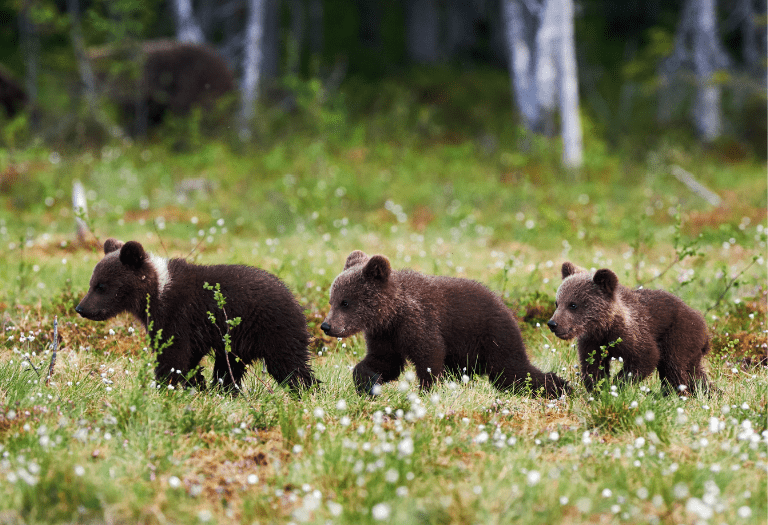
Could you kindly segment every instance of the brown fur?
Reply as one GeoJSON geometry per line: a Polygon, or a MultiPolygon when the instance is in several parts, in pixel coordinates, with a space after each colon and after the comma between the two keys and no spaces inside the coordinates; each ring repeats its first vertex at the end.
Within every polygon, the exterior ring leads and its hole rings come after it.
{"type": "Polygon", "coordinates": [[[90,54],[96,64],[100,80],[106,84],[108,94],[122,109],[128,124],[133,124],[137,103],[143,106],[147,114],[147,120],[150,125],[160,123],[167,111],[182,116],[188,114],[191,108],[197,106],[210,109],[215,101],[235,88],[234,76],[224,60],[212,47],[204,44],[183,43],[170,40],[144,41],[136,51],[122,50],[111,47],[92,50],[90,54]],[[138,60],[141,65],[139,89],[127,70],[108,80],[108,64],[109,60],[138,60]]]}
{"type": "Polygon", "coordinates": [[[20,82],[4,67],[0,64],[0,103],[4,108],[7,116],[11,118],[26,107],[28,101],[28,97],[24,88],[20,82]]]}
{"type": "Polygon", "coordinates": [[[206,385],[201,373],[192,374],[202,358],[213,350],[214,360],[213,379],[228,388],[240,384],[246,365],[257,359],[263,359],[269,374],[277,381],[291,387],[310,386],[316,382],[308,363],[309,356],[307,348],[309,337],[302,309],[287,287],[275,276],[261,269],[240,265],[203,266],[191,264],[182,259],[167,260],[148,254],[137,241],[124,243],[109,238],[104,244],[105,256],[95,267],[87,294],[75,309],[82,317],[97,321],[107,320],[125,311],[133,314],[147,329],[150,321],[152,340],[162,329],[162,342],[173,337],[172,344],[157,356],[156,378],[181,383],[186,377],[190,383],[202,388],[206,385]],[[215,301],[213,291],[204,289],[206,281],[213,287],[217,282],[226,301],[224,310],[228,319],[241,318],[241,323],[231,329],[231,354],[227,360],[222,335],[227,329],[224,314],[215,301]],[[216,313],[216,326],[209,320],[207,312],[216,313]],[[147,315],[147,296],[149,296],[149,319],[147,315]]]}
{"type": "Polygon", "coordinates": [[[367,347],[367,355],[352,371],[357,390],[371,392],[374,384],[394,380],[399,376],[409,359],[413,363],[422,388],[429,388],[445,370],[457,374],[487,374],[497,389],[522,389],[528,383],[534,393],[541,391],[547,396],[556,397],[567,391],[567,383],[552,373],[543,373],[530,363],[514,316],[497,295],[477,282],[459,278],[431,276],[408,270],[393,271],[387,258],[382,255],[368,256],[360,251],[354,251],[348,256],[343,272],[335,279],[330,292],[331,309],[321,327],[330,336],[345,337],[364,331],[367,347]]]}
{"type": "Polygon", "coordinates": [[[548,324],[553,333],[561,339],[578,339],[578,348],[582,377],[587,390],[591,391],[600,380],[608,378],[611,359],[621,359],[624,365],[617,377],[621,380],[642,380],[657,369],[665,391],[684,385],[683,391],[694,392],[698,385],[707,389],[707,379],[701,363],[702,356],[710,349],[706,324],[701,314],[688,306],[673,294],[661,290],[631,289],[619,284],[617,275],[609,269],[601,269],[593,274],[566,261],[561,270],[563,280],[556,294],[556,310],[548,324]],[[621,342],[610,347],[620,337],[621,342]]]}

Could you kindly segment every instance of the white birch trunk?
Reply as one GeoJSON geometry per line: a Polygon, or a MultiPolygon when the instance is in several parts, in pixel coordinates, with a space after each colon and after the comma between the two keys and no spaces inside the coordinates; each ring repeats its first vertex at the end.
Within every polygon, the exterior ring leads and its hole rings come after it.
{"type": "Polygon", "coordinates": [[[561,131],[563,143],[563,165],[569,168],[578,168],[582,165],[583,155],[583,141],[579,110],[579,100],[574,32],[574,8],[572,0],[560,0],[561,21],[559,63],[560,67],[559,82],[560,99],[561,131]]]}
{"type": "Polygon", "coordinates": [[[716,83],[715,74],[718,70],[729,67],[729,59],[720,42],[717,24],[716,0],[686,0],[681,11],[680,20],[676,32],[673,53],[660,64],[660,76],[662,83],[659,104],[659,116],[661,121],[669,119],[685,90],[679,81],[684,70],[692,71],[695,79],[695,91],[692,115],[694,126],[699,137],[706,141],[712,141],[720,136],[723,128],[721,107],[722,87],[716,83]]]}
{"type": "Polygon", "coordinates": [[[242,87],[241,85],[242,103],[242,119],[241,138],[245,140],[250,138],[250,125],[255,113],[255,103],[258,98],[258,91],[261,69],[261,64],[263,55],[262,51],[263,29],[265,6],[264,0],[248,0],[249,9],[246,32],[242,87]]]}
{"type": "Polygon", "coordinates": [[[502,13],[504,22],[508,53],[510,79],[513,87],[514,101],[517,108],[524,120],[524,124],[527,129],[533,131],[538,128],[539,116],[539,110],[536,92],[536,85],[533,46],[526,36],[533,31],[527,32],[524,8],[519,0],[504,0],[502,4],[502,13]]]}
{"type": "Polygon", "coordinates": [[[540,122],[545,134],[551,136],[553,132],[553,117],[557,104],[557,91],[558,63],[557,59],[560,33],[562,26],[562,14],[558,0],[544,0],[540,17],[540,25],[536,35],[536,88],[537,102],[540,113],[540,122]]]}
{"type": "Polygon", "coordinates": [[[722,90],[721,86],[714,82],[714,74],[720,65],[722,52],[719,45],[716,18],[716,9],[715,0],[696,0],[695,19],[695,26],[692,42],[693,63],[698,85],[694,110],[694,120],[699,136],[709,142],[719,137],[722,132],[721,100],[722,90]]]}
{"type": "Polygon", "coordinates": [[[176,16],[177,38],[180,42],[203,43],[205,38],[201,28],[197,23],[194,17],[192,4],[191,0],[173,0],[173,5],[176,16]]]}

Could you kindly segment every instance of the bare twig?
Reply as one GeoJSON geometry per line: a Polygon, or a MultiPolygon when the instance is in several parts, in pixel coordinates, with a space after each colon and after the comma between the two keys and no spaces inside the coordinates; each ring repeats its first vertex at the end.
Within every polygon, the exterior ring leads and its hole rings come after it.
{"type": "Polygon", "coordinates": [[[54,332],[53,345],[51,359],[49,366],[48,375],[46,379],[46,386],[48,385],[52,376],[56,362],[58,345],[58,326],[57,315],[54,318],[54,332]]]}
{"type": "Polygon", "coordinates": [[[638,284],[639,287],[644,287],[648,284],[658,279],[659,279],[677,264],[683,260],[678,254],[673,261],[665,268],[663,270],[652,277],[638,284]]]}
{"type": "Polygon", "coordinates": [[[160,233],[160,231],[158,227],[157,220],[153,221],[153,227],[162,247],[164,252],[165,252],[166,257],[168,257],[168,251],[163,239],[160,233]]]}
{"type": "Polygon", "coordinates": [[[696,180],[692,174],[676,164],[671,167],[672,173],[679,181],[683,183],[694,193],[706,201],[711,205],[716,207],[720,205],[722,201],[721,197],[696,180]]]}
{"type": "Polygon", "coordinates": [[[729,281],[725,288],[714,304],[705,311],[705,315],[718,306],[728,291],[743,274],[751,267],[757,262],[758,258],[754,257],[751,263],[748,265],[729,281]]]}
{"type": "Polygon", "coordinates": [[[32,368],[35,372],[37,374],[38,378],[40,378],[40,374],[38,370],[28,355],[25,354],[24,356],[29,363],[32,368]]]}
{"type": "Polygon", "coordinates": [[[184,258],[184,260],[186,260],[190,258],[197,250],[202,243],[204,239],[204,236],[201,236],[200,240],[198,242],[192,249],[184,258]]]}

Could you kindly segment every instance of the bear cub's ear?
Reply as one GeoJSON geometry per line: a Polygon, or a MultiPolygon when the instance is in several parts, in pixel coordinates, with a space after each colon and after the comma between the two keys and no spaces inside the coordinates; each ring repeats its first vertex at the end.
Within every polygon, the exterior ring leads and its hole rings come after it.
{"type": "Polygon", "coordinates": [[[123,242],[117,240],[113,238],[108,238],[104,243],[104,254],[106,255],[120,249],[123,245],[123,242]]]}
{"type": "Polygon", "coordinates": [[[606,292],[608,295],[612,295],[618,285],[618,278],[614,272],[609,269],[600,269],[595,274],[593,278],[593,282],[606,292]]]}
{"type": "Polygon", "coordinates": [[[386,282],[391,272],[391,267],[388,259],[382,255],[373,255],[363,268],[363,275],[366,280],[372,280],[386,282]]]}
{"type": "Polygon", "coordinates": [[[568,261],[563,263],[561,270],[561,275],[563,280],[572,275],[576,273],[584,272],[585,270],[579,267],[568,261]]]}
{"type": "Polygon", "coordinates": [[[359,250],[354,250],[356,251],[351,252],[347,258],[345,263],[344,270],[346,270],[353,266],[366,262],[368,260],[368,256],[363,252],[359,250]]]}
{"type": "Polygon", "coordinates": [[[120,259],[121,263],[133,269],[139,269],[142,265],[147,257],[147,255],[141,244],[135,241],[129,241],[121,247],[120,254],[120,259]]]}

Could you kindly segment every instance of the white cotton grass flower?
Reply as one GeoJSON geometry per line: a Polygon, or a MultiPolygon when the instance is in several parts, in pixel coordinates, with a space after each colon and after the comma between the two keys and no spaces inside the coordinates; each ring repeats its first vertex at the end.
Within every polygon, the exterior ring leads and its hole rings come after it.
{"type": "Polygon", "coordinates": [[[386,503],[378,503],[372,507],[371,512],[373,518],[377,521],[383,521],[389,519],[391,512],[391,506],[386,503]]]}
{"type": "Polygon", "coordinates": [[[414,450],[414,444],[412,438],[408,437],[404,437],[397,446],[398,451],[401,456],[409,456],[413,454],[414,450]]]}
{"type": "Polygon", "coordinates": [[[541,481],[541,473],[535,470],[531,470],[526,473],[526,481],[529,486],[533,486],[537,484],[541,481]]]}
{"type": "Polygon", "coordinates": [[[686,511],[690,514],[694,514],[703,520],[707,520],[712,518],[714,514],[712,507],[699,498],[692,497],[687,500],[685,507],[686,511]]]}
{"type": "Polygon", "coordinates": [[[343,511],[343,506],[337,502],[331,501],[327,501],[326,505],[330,514],[335,517],[339,517],[343,511]]]}

